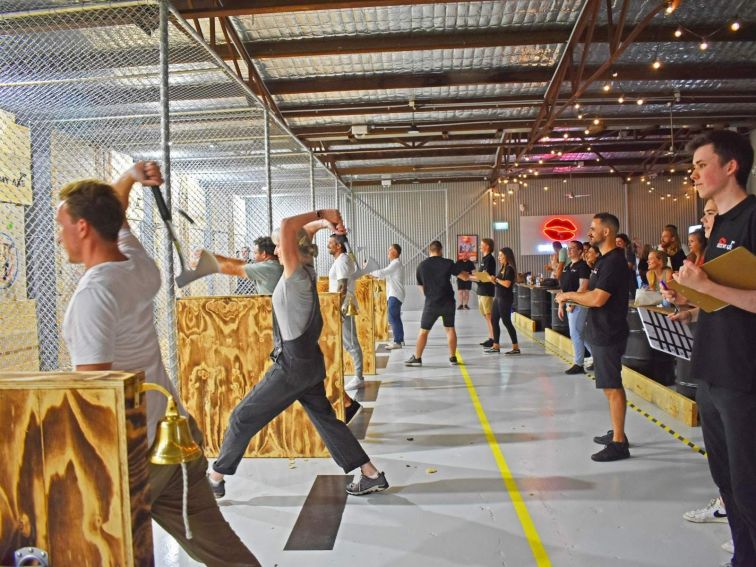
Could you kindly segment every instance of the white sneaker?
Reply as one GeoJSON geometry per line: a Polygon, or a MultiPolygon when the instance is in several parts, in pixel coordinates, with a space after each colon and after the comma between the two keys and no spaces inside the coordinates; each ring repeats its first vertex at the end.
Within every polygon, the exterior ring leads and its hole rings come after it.
{"type": "Polygon", "coordinates": [[[734,554],[735,552],[734,545],[734,541],[731,539],[722,544],[721,547],[722,549],[730,554],[734,554]]]}
{"type": "Polygon", "coordinates": [[[364,377],[353,376],[347,383],[343,386],[348,390],[360,389],[364,387],[364,377]]]}
{"type": "Polygon", "coordinates": [[[721,523],[727,523],[727,516],[725,508],[721,498],[718,497],[711,500],[707,506],[703,508],[690,511],[683,514],[683,518],[689,522],[700,523],[710,523],[714,522],[721,523]]]}
{"type": "Polygon", "coordinates": [[[593,357],[586,357],[588,356],[584,357],[584,364],[583,362],[584,367],[587,366],[593,365],[593,357]]]}
{"type": "Polygon", "coordinates": [[[402,343],[393,343],[385,346],[386,350],[391,350],[402,349],[403,345],[402,343]]]}

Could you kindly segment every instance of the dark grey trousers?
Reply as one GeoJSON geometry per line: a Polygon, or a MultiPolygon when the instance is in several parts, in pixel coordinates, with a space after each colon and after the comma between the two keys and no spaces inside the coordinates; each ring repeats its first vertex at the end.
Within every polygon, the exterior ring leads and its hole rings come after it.
{"type": "Polygon", "coordinates": [[[301,403],[336,463],[347,473],[369,462],[369,458],[345,423],[338,419],[326,395],[322,377],[312,380],[312,369],[308,372],[294,372],[274,363],[265,376],[239,404],[232,413],[228,427],[225,433],[220,455],[213,465],[215,471],[222,474],[234,474],[252,437],[296,400],[301,403]]]}

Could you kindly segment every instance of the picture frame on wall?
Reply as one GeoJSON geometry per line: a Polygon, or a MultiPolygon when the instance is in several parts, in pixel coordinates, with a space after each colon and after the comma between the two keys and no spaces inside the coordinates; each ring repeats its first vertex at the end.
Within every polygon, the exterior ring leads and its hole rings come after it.
{"type": "Polygon", "coordinates": [[[478,239],[478,235],[474,234],[457,234],[456,255],[456,261],[468,259],[476,264],[478,260],[478,248],[479,244],[478,239]]]}

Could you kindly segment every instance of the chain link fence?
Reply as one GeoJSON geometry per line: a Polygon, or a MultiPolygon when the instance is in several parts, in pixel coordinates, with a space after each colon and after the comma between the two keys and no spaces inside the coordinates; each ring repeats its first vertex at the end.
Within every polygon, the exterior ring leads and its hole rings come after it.
{"type": "MultiPolygon", "coordinates": [[[[169,60],[169,144],[167,157],[161,147],[161,124],[160,9],[158,2],[85,2],[65,7],[56,1],[0,2],[0,370],[48,370],[71,367],[61,330],[66,307],[84,268],[70,263],[56,240],[57,191],[66,183],[81,178],[115,179],[138,160],[170,161],[170,191],[173,220],[187,259],[199,248],[237,258],[258,236],[270,234],[269,212],[275,227],[283,217],[312,209],[313,193],[316,209],[336,206],[336,180],[291,134],[269,118],[252,93],[179,16],[171,13],[167,36],[169,60]]],[[[127,215],[133,230],[161,268],[164,283],[155,305],[156,324],[168,369],[175,378],[173,296],[233,294],[237,289],[236,279],[220,275],[204,278],[180,290],[175,290],[166,232],[150,193],[135,187],[127,215]]],[[[323,274],[329,265],[321,260],[318,267],[323,274]]]]}

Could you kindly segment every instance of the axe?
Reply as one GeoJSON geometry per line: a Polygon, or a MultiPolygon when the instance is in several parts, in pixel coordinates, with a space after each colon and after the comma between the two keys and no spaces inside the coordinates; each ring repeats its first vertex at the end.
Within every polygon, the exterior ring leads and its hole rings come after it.
{"type": "MultiPolygon", "coordinates": [[[[190,283],[208,275],[219,273],[220,269],[216,259],[213,255],[205,250],[201,250],[200,257],[194,270],[187,269],[186,261],[182,252],[181,247],[173,226],[171,213],[165,202],[159,187],[155,186],[150,186],[153,195],[161,217],[165,224],[171,241],[178,255],[181,270],[179,274],[174,278],[179,288],[183,288],[190,283]]],[[[184,216],[193,222],[184,212],[184,216]]]]}

